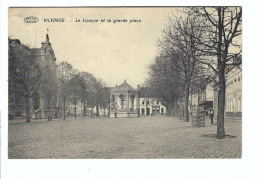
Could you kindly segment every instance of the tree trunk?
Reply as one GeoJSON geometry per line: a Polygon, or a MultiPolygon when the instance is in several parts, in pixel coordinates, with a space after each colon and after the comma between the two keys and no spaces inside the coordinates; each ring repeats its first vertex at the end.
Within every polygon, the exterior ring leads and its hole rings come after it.
{"type": "Polygon", "coordinates": [[[218,138],[222,138],[225,137],[224,122],[224,118],[225,100],[225,66],[226,68],[225,62],[226,58],[222,56],[222,29],[224,28],[223,25],[224,22],[222,22],[222,9],[220,6],[218,9],[218,40],[217,55],[219,74],[219,86],[218,101],[218,105],[217,124],[217,136],[218,138]]]}
{"type": "Polygon", "coordinates": [[[86,109],[85,105],[86,107],[86,102],[84,100],[83,107],[83,118],[85,118],[86,114],[86,109]]]}
{"type": "Polygon", "coordinates": [[[77,103],[75,99],[74,108],[75,106],[74,111],[74,116],[76,120],[77,116],[77,112],[76,114],[77,110],[76,112],[77,108],[77,105],[76,107],[77,103]]]}
{"type": "Polygon", "coordinates": [[[166,111],[167,109],[166,115],[169,116],[170,116],[170,112],[171,114],[169,105],[166,105],[166,111]]]}
{"type": "Polygon", "coordinates": [[[178,108],[177,103],[177,98],[175,98],[174,103],[174,117],[178,116],[177,115],[178,108]]]}
{"type": "Polygon", "coordinates": [[[93,110],[94,110],[92,106],[91,111],[91,119],[93,116],[93,110]]]}
{"type": "Polygon", "coordinates": [[[217,122],[217,136],[218,138],[222,138],[225,137],[224,122],[225,104],[225,67],[222,67],[225,65],[220,65],[219,72],[219,86],[218,101],[218,105],[217,122]]]}
{"type": "Polygon", "coordinates": [[[189,84],[186,84],[185,90],[185,94],[184,99],[185,97],[184,101],[185,99],[184,104],[185,102],[184,107],[184,120],[185,122],[189,122],[189,111],[188,107],[189,95],[189,84]]]}
{"type": "Polygon", "coordinates": [[[48,116],[48,121],[52,121],[52,116],[50,112],[50,100],[47,100],[47,104],[48,116]]]}
{"type": "Polygon", "coordinates": [[[170,112],[169,113],[170,116],[174,116],[174,102],[173,101],[169,103],[170,112]]]}
{"type": "Polygon", "coordinates": [[[66,97],[63,97],[63,119],[66,119],[66,97]]]}
{"type": "Polygon", "coordinates": [[[96,117],[99,117],[99,108],[97,104],[96,107],[96,117]]]}
{"type": "Polygon", "coordinates": [[[176,101],[178,100],[175,98],[174,97],[173,104],[173,116],[175,117],[177,113],[176,107],[177,105],[176,101]]]}
{"type": "Polygon", "coordinates": [[[30,114],[30,109],[31,105],[30,107],[30,101],[31,101],[29,97],[27,96],[25,97],[26,105],[26,122],[30,122],[31,117],[30,114]]]}
{"type": "Polygon", "coordinates": [[[166,112],[167,116],[174,116],[174,109],[175,111],[174,105],[174,101],[171,101],[167,103],[166,108],[166,112]]]}
{"type": "Polygon", "coordinates": [[[171,106],[168,104],[166,107],[167,113],[166,111],[167,116],[170,116],[171,112],[171,106]]]}
{"type": "Polygon", "coordinates": [[[172,103],[173,103],[172,107],[173,105],[173,109],[171,110],[173,110],[172,115],[173,116],[175,117],[177,112],[176,108],[177,102],[176,104],[177,99],[178,98],[174,97],[172,103]]]}

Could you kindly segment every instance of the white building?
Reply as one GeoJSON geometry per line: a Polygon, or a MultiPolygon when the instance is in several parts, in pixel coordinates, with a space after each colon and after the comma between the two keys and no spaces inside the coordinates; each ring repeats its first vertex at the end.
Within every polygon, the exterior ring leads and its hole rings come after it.
{"type": "Polygon", "coordinates": [[[154,98],[148,98],[140,97],[140,116],[144,116],[151,115],[149,116],[156,115],[165,115],[166,113],[166,107],[162,105],[162,103],[158,100],[154,98]]]}
{"type": "Polygon", "coordinates": [[[226,75],[226,104],[225,108],[226,112],[226,117],[241,118],[242,116],[242,66],[240,67],[235,67],[231,69],[230,70],[226,75]]]}

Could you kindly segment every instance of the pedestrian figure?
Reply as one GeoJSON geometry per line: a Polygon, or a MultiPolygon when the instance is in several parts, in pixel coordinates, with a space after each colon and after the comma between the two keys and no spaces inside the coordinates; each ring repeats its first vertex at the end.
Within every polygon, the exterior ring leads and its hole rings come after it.
{"type": "Polygon", "coordinates": [[[210,114],[211,124],[213,124],[214,111],[212,108],[210,111],[210,114]]]}
{"type": "Polygon", "coordinates": [[[115,118],[117,118],[117,113],[115,111],[114,116],[115,114],[115,118]]]}

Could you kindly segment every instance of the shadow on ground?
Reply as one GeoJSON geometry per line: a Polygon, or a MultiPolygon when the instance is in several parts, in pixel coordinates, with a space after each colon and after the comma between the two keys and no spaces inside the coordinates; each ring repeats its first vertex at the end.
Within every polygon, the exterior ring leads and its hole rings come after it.
{"type": "Polygon", "coordinates": [[[235,138],[238,136],[228,135],[224,136],[226,137],[218,138],[216,134],[204,134],[206,135],[202,135],[202,137],[215,138],[220,139],[231,138],[235,138]]]}

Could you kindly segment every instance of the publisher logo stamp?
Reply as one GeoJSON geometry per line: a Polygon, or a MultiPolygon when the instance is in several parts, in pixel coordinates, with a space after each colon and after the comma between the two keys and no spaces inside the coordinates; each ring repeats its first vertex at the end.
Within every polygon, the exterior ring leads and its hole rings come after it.
{"type": "Polygon", "coordinates": [[[40,20],[38,18],[33,16],[28,16],[30,17],[25,17],[24,20],[24,22],[29,23],[36,23],[40,20]]]}

